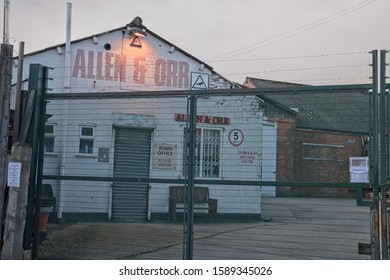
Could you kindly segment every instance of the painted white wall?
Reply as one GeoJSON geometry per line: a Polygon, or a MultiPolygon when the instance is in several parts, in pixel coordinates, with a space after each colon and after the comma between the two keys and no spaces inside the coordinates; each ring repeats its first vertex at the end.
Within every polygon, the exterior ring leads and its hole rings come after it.
{"type": "MultiPolygon", "coordinates": [[[[183,140],[184,123],[173,120],[175,113],[186,114],[187,102],[186,98],[132,99],[72,101],[49,101],[47,113],[53,115],[49,121],[55,124],[55,153],[45,157],[45,173],[78,176],[112,176],[113,168],[114,135],[115,115],[136,115],[138,120],[125,124],[129,127],[151,128],[147,120],[154,119],[151,150],[151,164],[153,160],[153,144],[177,144],[177,165],[175,169],[156,169],[151,165],[150,178],[182,178],[183,140]],[[95,133],[94,156],[78,154],[79,144],[79,130],[82,125],[93,126],[95,133]],[[100,147],[110,148],[109,162],[97,162],[97,150],[100,147]]],[[[191,88],[191,72],[209,75],[209,89],[230,88],[231,84],[207,67],[201,68],[202,63],[177,50],[171,51],[173,46],[149,34],[147,37],[139,38],[142,48],[131,46],[133,39],[120,30],[97,35],[97,44],[90,38],[72,43],[71,61],[71,92],[99,92],[169,90],[187,90],[191,88]],[[104,44],[111,44],[111,50],[105,50],[104,44]]],[[[222,137],[221,148],[221,179],[246,180],[260,180],[262,176],[261,172],[262,152],[262,113],[259,106],[259,101],[254,97],[211,97],[207,99],[198,99],[197,115],[218,116],[232,119],[228,125],[199,124],[198,127],[208,127],[221,130],[222,137]],[[238,147],[229,143],[229,132],[233,129],[239,129],[244,134],[244,141],[238,147]]],[[[109,213],[111,202],[111,183],[101,182],[81,182],[66,181],[62,182],[52,182],[59,197],[59,212],[92,212],[109,213]]],[[[261,213],[261,189],[255,186],[251,187],[210,185],[210,197],[218,199],[218,213],[261,213]]],[[[28,78],[29,63],[38,63],[52,68],[48,85],[54,93],[62,93],[64,89],[64,66],[65,48],[60,55],[56,48],[25,56],[24,78],[28,78]]],[[[166,213],[168,209],[168,185],[152,183],[149,200],[149,211],[166,213]]]]}

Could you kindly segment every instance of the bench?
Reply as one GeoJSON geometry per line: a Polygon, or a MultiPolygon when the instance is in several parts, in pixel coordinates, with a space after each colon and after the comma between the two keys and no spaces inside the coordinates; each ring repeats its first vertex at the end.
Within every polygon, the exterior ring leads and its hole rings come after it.
{"type": "MultiPolygon", "coordinates": [[[[209,198],[209,191],[208,187],[194,187],[194,210],[207,210],[207,213],[215,219],[217,214],[217,204],[218,200],[209,198]]],[[[172,217],[174,222],[176,220],[177,210],[184,210],[184,202],[185,198],[184,191],[184,186],[169,186],[169,221],[172,217]]]]}

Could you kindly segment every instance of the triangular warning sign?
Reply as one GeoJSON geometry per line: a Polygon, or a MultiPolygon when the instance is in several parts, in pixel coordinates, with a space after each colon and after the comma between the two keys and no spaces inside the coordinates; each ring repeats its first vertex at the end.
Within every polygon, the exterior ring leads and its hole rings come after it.
{"type": "Polygon", "coordinates": [[[203,79],[201,75],[198,75],[198,76],[192,86],[193,89],[207,89],[207,86],[203,79]]]}
{"type": "Polygon", "coordinates": [[[131,43],[130,46],[137,47],[141,48],[142,46],[140,39],[136,36],[131,43]]]}

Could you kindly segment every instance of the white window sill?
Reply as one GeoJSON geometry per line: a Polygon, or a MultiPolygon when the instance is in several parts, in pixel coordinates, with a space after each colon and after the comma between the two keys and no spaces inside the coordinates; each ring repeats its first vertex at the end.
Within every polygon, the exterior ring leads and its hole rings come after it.
{"type": "Polygon", "coordinates": [[[54,157],[58,157],[58,153],[52,152],[44,152],[44,156],[54,157]]]}
{"type": "Polygon", "coordinates": [[[93,154],[82,153],[78,153],[74,155],[77,157],[92,158],[97,158],[97,155],[93,154]]]}

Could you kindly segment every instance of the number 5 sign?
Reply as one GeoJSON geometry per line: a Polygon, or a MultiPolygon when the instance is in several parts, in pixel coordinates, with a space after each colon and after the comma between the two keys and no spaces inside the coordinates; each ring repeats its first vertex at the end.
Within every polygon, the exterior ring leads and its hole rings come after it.
{"type": "Polygon", "coordinates": [[[234,146],[238,146],[242,144],[244,140],[244,136],[242,131],[238,129],[232,129],[229,133],[228,137],[229,139],[230,144],[234,146]]]}

